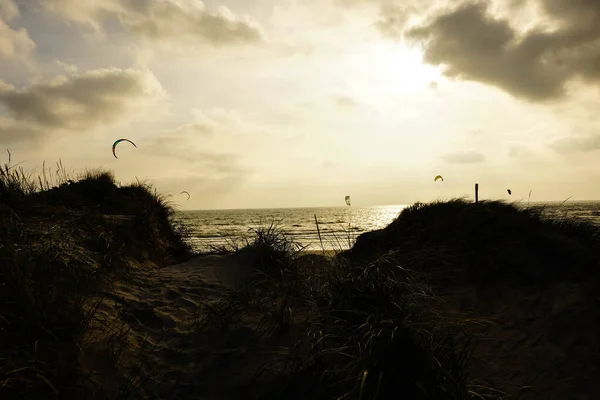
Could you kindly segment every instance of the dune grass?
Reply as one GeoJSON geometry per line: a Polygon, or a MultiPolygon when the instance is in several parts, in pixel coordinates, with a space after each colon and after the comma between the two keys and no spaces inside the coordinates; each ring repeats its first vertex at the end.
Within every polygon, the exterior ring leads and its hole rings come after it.
{"type": "MultiPolygon", "coordinates": [[[[447,202],[419,203],[407,208],[386,228],[359,236],[352,248],[330,257],[298,252],[298,245],[273,226],[259,228],[238,253],[246,253],[260,273],[200,317],[201,328],[223,333],[223,328],[250,321],[249,316],[259,315],[257,330],[266,337],[288,337],[287,350],[265,364],[256,373],[254,385],[245,392],[246,398],[265,399],[435,399],[528,398],[531,388],[524,385],[509,393],[500,378],[485,378],[475,369],[496,357],[485,332],[503,333],[504,327],[495,319],[512,308],[517,310],[508,315],[521,320],[520,306],[525,316],[532,311],[528,307],[557,307],[556,300],[562,301],[559,293],[572,283],[567,293],[579,290],[581,281],[586,285],[597,277],[599,256],[598,227],[569,217],[544,217],[539,209],[523,209],[503,202],[483,201],[478,204],[456,199],[447,202]],[[547,292],[548,298],[534,297],[547,292]]],[[[555,324],[566,316],[541,313],[536,324],[555,324]]],[[[590,321],[594,320],[593,298],[574,309],[587,313],[590,321]]],[[[538,365],[532,362],[530,367],[518,367],[538,380],[538,365]]],[[[524,325],[517,328],[536,336],[543,334],[524,325]]],[[[585,297],[594,291],[581,291],[585,297]]]]}
{"type": "Polygon", "coordinates": [[[247,395],[257,399],[340,399],[389,399],[401,397],[420,399],[468,398],[465,366],[469,353],[468,340],[462,326],[447,320],[437,310],[439,301],[415,273],[398,265],[394,254],[388,254],[372,262],[349,268],[344,258],[330,258],[302,252],[300,246],[271,224],[254,230],[255,240],[249,240],[250,246],[237,251],[244,254],[258,272],[250,283],[231,291],[229,296],[215,304],[205,304],[200,307],[197,324],[201,331],[223,332],[253,314],[262,316],[255,320],[257,331],[267,337],[291,335],[295,337],[285,354],[266,363],[257,373],[255,386],[247,395]]]}
{"type": "Polygon", "coordinates": [[[486,325],[471,330],[480,338],[469,369],[481,391],[497,399],[501,390],[511,393],[500,396],[504,398],[547,398],[552,393],[593,393],[593,365],[587,354],[597,354],[598,346],[584,337],[589,329],[598,329],[597,289],[600,285],[600,230],[597,226],[583,220],[562,215],[549,216],[534,208],[523,209],[500,201],[483,201],[478,204],[459,199],[425,204],[418,203],[406,209],[386,228],[361,235],[352,249],[343,255],[351,266],[360,266],[377,258],[379,254],[393,251],[398,262],[419,273],[423,282],[433,287],[436,294],[445,299],[444,313],[456,311],[474,313],[484,319],[486,325]],[[524,338],[553,337],[550,343],[530,345],[524,338]],[[569,372],[565,374],[552,366],[557,364],[568,366],[569,372]],[[565,296],[578,299],[565,306],[565,296]],[[521,342],[513,342],[515,331],[521,335],[521,342]],[[515,381],[516,369],[520,375],[521,388],[515,381]],[[493,368],[499,363],[504,363],[504,369],[493,368]],[[560,347],[560,356],[552,352],[560,347]],[[547,377],[556,374],[554,379],[547,377]]]}
{"type": "Polygon", "coordinates": [[[477,205],[461,199],[427,204],[417,203],[406,209],[387,228],[361,235],[349,253],[353,260],[364,260],[391,249],[398,251],[403,262],[411,263],[414,267],[440,277],[454,270],[460,272],[451,276],[455,279],[482,285],[495,283],[498,279],[524,285],[555,281],[559,279],[577,279],[597,273],[598,254],[596,250],[600,242],[599,228],[587,222],[567,217],[544,217],[540,209],[520,209],[513,205],[498,201],[482,201],[477,205]]]}
{"type": "MultiPolygon", "coordinates": [[[[55,171],[44,168],[41,174],[28,173],[18,166],[5,164],[0,171],[0,399],[45,398],[103,398],[90,378],[90,372],[81,370],[78,359],[83,345],[83,338],[89,329],[94,305],[91,292],[128,268],[128,260],[150,261],[158,265],[165,265],[190,254],[190,249],[184,240],[185,232],[171,224],[173,209],[150,185],[140,182],[129,185],[119,185],[110,171],[89,170],[72,179],[59,162],[55,171]]],[[[111,340],[113,333],[106,331],[102,340],[111,340]]]]}
{"type": "Polygon", "coordinates": [[[447,321],[436,312],[436,300],[428,287],[420,283],[412,273],[395,264],[393,257],[384,258],[360,268],[342,269],[329,273],[327,278],[305,305],[310,315],[304,326],[305,336],[302,343],[287,357],[279,361],[279,368],[271,368],[269,377],[265,380],[269,390],[260,394],[260,399],[290,398],[347,399],[393,399],[398,398],[427,399],[451,399],[468,398],[466,368],[469,353],[468,340],[455,341],[462,328],[447,321]]]}
{"type": "Polygon", "coordinates": [[[77,340],[86,328],[89,317],[83,307],[87,288],[91,287],[97,279],[93,266],[75,257],[65,257],[63,246],[64,240],[57,242],[43,236],[45,232],[32,232],[16,218],[12,221],[4,221],[0,227],[1,242],[0,251],[0,280],[2,287],[0,298],[0,341],[3,345],[0,350],[0,392],[3,398],[52,398],[60,392],[72,393],[77,369],[77,340]]]}

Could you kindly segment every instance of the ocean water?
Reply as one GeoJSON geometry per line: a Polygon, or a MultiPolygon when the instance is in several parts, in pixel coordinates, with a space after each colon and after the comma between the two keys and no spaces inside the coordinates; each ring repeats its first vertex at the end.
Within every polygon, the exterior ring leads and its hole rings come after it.
{"type": "MultiPolygon", "coordinates": [[[[214,246],[222,246],[234,242],[241,246],[245,243],[244,238],[251,238],[252,230],[274,224],[283,232],[308,250],[320,250],[321,246],[327,250],[347,249],[361,233],[385,227],[397,217],[406,205],[390,205],[392,206],[310,208],[222,210],[181,211],[176,213],[175,220],[184,224],[190,232],[189,241],[196,251],[209,251],[214,246]],[[315,221],[315,214],[318,221],[322,244],[320,242],[315,221]]],[[[574,201],[563,203],[559,202],[531,203],[529,207],[540,208],[545,215],[568,216],[584,219],[600,225],[600,201],[574,201]]],[[[526,203],[518,205],[528,207],[526,203]]]]}

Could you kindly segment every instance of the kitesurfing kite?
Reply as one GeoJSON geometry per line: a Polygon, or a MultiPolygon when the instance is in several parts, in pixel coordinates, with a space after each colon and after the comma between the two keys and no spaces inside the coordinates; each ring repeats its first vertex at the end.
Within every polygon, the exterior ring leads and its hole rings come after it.
{"type": "Polygon", "coordinates": [[[188,200],[192,197],[191,196],[187,191],[183,191],[179,193],[181,194],[185,194],[183,193],[187,194],[188,198],[187,200],[188,200]]]}
{"type": "Polygon", "coordinates": [[[115,152],[117,144],[118,144],[123,141],[126,141],[130,143],[136,147],[135,143],[128,139],[123,138],[115,141],[112,146],[112,151],[115,158],[117,158],[116,152],[115,152]]]}
{"type": "Polygon", "coordinates": [[[351,206],[351,203],[350,196],[345,196],[345,203],[349,206],[351,206]]]}
{"type": "Polygon", "coordinates": [[[507,189],[508,194],[511,195],[512,193],[511,189],[507,189]]]}
{"type": "Polygon", "coordinates": [[[444,180],[442,176],[440,175],[438,175],[434,178],[434,182],[438,180],[439,179],[441,179],[443,183],[444,180]]]}

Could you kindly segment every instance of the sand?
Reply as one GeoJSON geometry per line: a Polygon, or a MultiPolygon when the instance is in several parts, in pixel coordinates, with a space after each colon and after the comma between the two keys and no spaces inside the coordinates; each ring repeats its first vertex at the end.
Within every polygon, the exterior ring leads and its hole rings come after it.
{"type": "Polygon", "coordinates": [[[97,293],[96,299],[99,303],[94,316],[93,329],[87,336],[80,362],[83,367],[93,371],[96,381],[106,381],[103,389],[112,392],[119,390],[118,380],[127,381],[134,391],[142,391],[144,397],[167,396],[172,399],[180,398],[209,399],[227,398],[229,394],[246,385],[252,380],[254,372],[267,359],[259,354],[260,346],[254,345],[262,338],[256,331],[256,323],[251,318],[225,330],[217,337],[209,338],[199,332],[195,325],[199,304],[212,304],[226,296],[227,291],[249,277],[252,271],[245,267],[244,260],[235,254],[224,256],[198,256],[186,262],[157,270],[148,265],[136,265],[130,277],[115,282],[104,290],[97,293]],[[127,339],[116,369],[106,362],[109,353],[118,353],[119,340],[105,340],[107,328],[114,332],[121,330],[127,339]],[[251,346],[255,354],[249,354],[251,346]]]}
{"type": "MultiPolygon", "coordinates": [[[[158,270],[151,265],[135,264],[129,277],[117,281],[97,294],[96,299],[99,303],[94,314],[93,329],[86,336],[80,361],[84,368],[91,371],[110,398],[130,398],[119,394],[125,386],[144,398],[190,399],[235,399],[250,398],[256,372],[264,365],[284,354],[298,332],[273,335],[266,335],[258,329],[260,315],[247,315],[241,320],[210,333],[197,329],[198,311],[201,305],[212,305],[227,297],[231,290],[250,279],[253,272],[249,267],[248,259],[241,253],[223,256],[202,256],[158,270]],[[107,340],[107,332],[122,333],[111,340],[107,340]],[[116,367],[109,360],[117,357],[116,367]]],[[[449,317],[459,310],[470,310],[489,321],[473,329],[477,338],[469,369],[473,384],[492,385],[513,393],[528,389],[524,398],[592,398],[583,396],[569,397],[574,393],[593,393],[598,369],[596,347],[585,344],[596,343],[594,329],[597,313],[589,313],[589,304],[581,300],[597,289],[593,282],[582,284],[565,283],[537,292],[529,289],[500,288],[484,297],[462,289],[453,294],[449,289],[443,294],[449,317]]],[[[317,255],[313,251],[306,261],[317,261],[317,255]]]]}

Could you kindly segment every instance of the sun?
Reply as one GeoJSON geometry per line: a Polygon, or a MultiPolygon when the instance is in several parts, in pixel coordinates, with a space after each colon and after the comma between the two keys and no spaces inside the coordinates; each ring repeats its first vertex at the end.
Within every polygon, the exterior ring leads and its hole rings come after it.
{"type": "Polygon", "coordinates": [[[370,44],[368,50],[369,58],[373,65],[374,72],[381,82],[391,90],[396,91],[400,90],[410,92],[429,90],[431,82],[439,81],[441,75],[438,69],[423,62],[423,54],[421,50],[417,48],[411,48],[401,43],[382,42],[370,44]]]}
{"type": "Polygon", "coordinates": [[[346,53],[341,61],[340,71],[348,78],[349,89],[374,98],[378,98],[405,93],[413,93],[431,90],[433,82],[438,82],[441,76],[439,69],[423,63],[423,55],[420,49],[408,47],[402,43],[381,41],[358,45],[346,53]]]}

